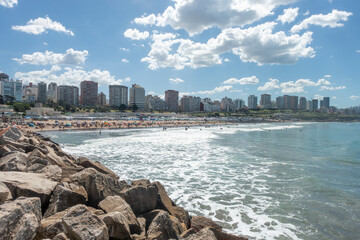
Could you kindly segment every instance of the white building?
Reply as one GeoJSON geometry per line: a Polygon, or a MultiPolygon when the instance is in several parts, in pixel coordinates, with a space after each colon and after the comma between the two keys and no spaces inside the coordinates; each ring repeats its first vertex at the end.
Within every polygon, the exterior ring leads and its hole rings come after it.
{"type": "Polygon", "coordinates": [[[126,106],[128,106],[128,87],[121,85],[110,85],[109,88],[109,102],[110,106],[118,107],[123,104],[126,106]]]}

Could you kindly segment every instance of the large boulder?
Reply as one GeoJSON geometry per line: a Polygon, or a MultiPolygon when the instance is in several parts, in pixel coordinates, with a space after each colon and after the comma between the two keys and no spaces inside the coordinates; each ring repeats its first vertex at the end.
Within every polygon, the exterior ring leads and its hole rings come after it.
{"type": "Polygon", "coordinates": [[[51,197],[49,206],[46,211],[43,217],[47,217],[54,214],[58,212],[60,212],[70,207],[74,206],[78,204],[84,204],[87,202],[88,196],[86,191],[83,186],[78,186],[74,184],[70,183],[59,183],[61,184],[57,185],[51,197]]]}
{"type": "Polygon", "coordinates": [[[8,187],[11,192],[13,198],[17,198],[22,196],[25,197],[39,197],[41,201],[41,205],[44,209],[47,205],[50,198],[51,193],[58,183],[50,180],[46,178],[43,174],[28,173],[18,172],[1,172],[0,177],[0,182],[2,182],[8,187]]]}
{"type": "Polygon", "coordinates": [[[17,171],[26,172],[28,167],[30,166],[30,163],[28,159],[27,158],[26,154],[19,152],[15,152],[5,156],[0,159],[0,171],[17,171]]]}
{"type": "Polygon", "coordinates": [[[66,233],[60,233],[56,235],[52,240],[71,240],[64,234],[66,233]]]}
{"type": "Polygon", "coordinates": [[[147,186],[138,185],[127,189],[123,190],[120,195],[122,196],[131,207],[136,215],[137,215],[152,211],[156,208],[158,191],[156,187],[151,185],[147,186]]]}
{"type": "Polygon", "coordinates": [[[190,227],[191,223],[190,218],[188,211],[187,212],[184,208],[177,206],[173,206],[173,216],[174,216],[183,224],[185,229],[191,228],[190,227]]]}
{"type": "Polygon", "coordinates": [[[0,145],[0,157],[2,157],[6,154],[10,154],[8,153],[12,152],[12,149],[5,145],[0,145]]]}
{"type": "Polygon", "coordinates": [[[217,224],[212,220],[209,218],[208,218],[201,216],[193,216],[191,219],[191,227],[197,232],[204,228],[209,227],[216,230],[217,231],[222,232],[222,227],[217,224]]]}
{"type": "Polygon", "coordinates": [[[77,164],[84,167],[85,168],[93,168],[97,170],[99,172],[104,173],[102,174],[107,174],[117,179],[119,178],[113,171],[101,164],[102,163],[92,161],[87,158],[83,157],[79,157],[76,161],[76,165],[77,164]]]}
{"type": "Polygon", "coordinates": [[[36,198],[19,198],[15,201],[7,202],[1,205],[0,206],[0,238],[6,240],[6,239],[25,240],[34,238],[39,227],[41,219],[41,204],[40,199],[35,197],[36,198]]]}
{"type": "Polygon", "coordinates": [[[125,217],[127,222],[130,227],[131,233],[141,233],[141,229],[138,221],[130,206],[124,199],[119,196],[110,196],[105,199],[99,203],[99,207],[102,209],[107,213],[115,212],[119,212],[125,217]]]}
{"type": "Polygon", "coordinates": [[[10,191],[4,183],[0,182],[0,204],[8,200],[12,199],[12,196],[10,191]]]}
{"type": "Polygon", "coordinates": [[[87,168],[82,171],[70,176],[70,180],[78,185],[83,186],[86,190],[88,194],[88,205],[93,207],[97,207],[99,202],[109,196],[120,195],[121,191],[129,186],[124,182],[120,182],[116,179],[108,175],[101,173],[96,170],[92,168],[87,168]]]}
{"type": "Polygon", "coordinates": [[[194,234],[193,234],[185,238],[184,240],[217,240],[216,236],[215,235],[212,230],[209,229],[211,228],[205,228],[194,234]]]}
{"type": "Polygon", "coordinates": [[[66,211],[59,212],[49,217],[45,218],[44,217],[41,221],[39,231],[38,229],[37,239],[43,239],[47,238],[52,239],[57,235],[60,233],[65,232],[65,230],[64,226],[62,222],[62,217],[67,213],[67,209],[66,211]]]}
{"type": "Polygon", "coordinates": [[[86,240],[90,239],[97,240],[109,240],[108,230],[104,222],[97,216],[93,214],[83,205],[76,205],[68,210],[67,214],[63,216],[62,220],[68,236],[72,239],[86,240]]]}
{"type": "Polygon", "coordinates": [[[16,127],[12,127],[7,130],[9,131],[7,131],[2,135],[5,137],[9,138],[13,141],[18,141],[22,136],[23,138],[23,133],[16,127]]]}
{"type": "Polygon", "coordinates": [[[151,223],[148,228],[147,232],[147,236],[149,240],[159,240],[178,239],[179,234],[182,234],[177,231],[177,227],[172,220],[168,212],[161,210],[155,210],[157,213],[151,222],[151,223]]]}
{"type": "Polygon", "coordinates": [[[108,233],[110,238],[115,240],[131,240],[130,234],[131,236],[131,234],[127,219],[119,212],[111,212],[106,214],[98,217],[105,223],[108,229],[108,233]]]}
{"type": "Polygon", "coordinates": [[[45,175],[45,177],[54,181],[60,182],[62,178],[62,170],[59,166],[55,165],[49,165],[37,170],[36,169],[36,173],[40,173],[45,175]]]}

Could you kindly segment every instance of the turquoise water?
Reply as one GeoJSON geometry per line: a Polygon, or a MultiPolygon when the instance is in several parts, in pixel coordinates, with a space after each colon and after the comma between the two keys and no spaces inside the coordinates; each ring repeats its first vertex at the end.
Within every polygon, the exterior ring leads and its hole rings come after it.
{"type": "Polygon", "coordinates": [[[193,127],[186,131],[182,128],[167,129],[117,130],[102,131],[101,135],[97,132],[50,132],[45,134],[62,145],[65,151],[77,155],[82,155],[101,162],[112,169],[123,179],[129,181],[140,178],[146,178],[161,181],[174,201],[194,214],[210,216],[229,232],[245,235],[252,239],[358,239],[360,232],[360,123],[295,123],[293,124],[257,124],[207,128],[193,127]]]}

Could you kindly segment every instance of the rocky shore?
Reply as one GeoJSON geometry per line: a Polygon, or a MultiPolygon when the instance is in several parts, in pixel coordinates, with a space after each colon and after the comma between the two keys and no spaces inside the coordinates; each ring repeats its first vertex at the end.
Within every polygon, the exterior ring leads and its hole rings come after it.
{"type": "Polygon", "coordinates": [[[180,206],[176,205],[169,197],[160,182],[151,182],[145,179],[135,180],[130,184],[120,180],[116,174],[101,164],[82,157],[75,157],[66,153],[54,142],[35,133],[23,130],[16,127],[9,127],[0,131],[0,236],[2,240],[14,239],[23,240],[32,239],[39,240],[44,239],[65,240],[69,239],[80,240],[104,239],[155,240],[177,239],[196,240],[242,240],[247,238],[224,233],[220,226],[208,218],[197,216],[190,216],[188,212],[180,206]]]}

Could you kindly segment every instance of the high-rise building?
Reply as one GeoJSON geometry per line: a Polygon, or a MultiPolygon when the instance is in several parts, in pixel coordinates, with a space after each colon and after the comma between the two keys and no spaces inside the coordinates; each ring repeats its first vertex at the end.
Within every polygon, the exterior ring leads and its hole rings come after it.
{"type": "Polygon", "coordinates": [[[257,109],[258,102],[257,101],[257,96],[253,95],[250,95],[248,98],[248,108],[253,110],[256,109],[257,109]]]}
{"type": "Polygon", "coordinates": [[[106,104],[106,96],[102,91],[98,96],[98,105],[101,106],[105,106],[106,104]]]}
{"type": "Polygon", "coordinates": [[[147,95],[145,99],[146,99],[146,110],[152,111],[151,110],[159,111],[163,111],[167,109],[167,107],[164,100],[162,99],[158,96],[147,95]]]}
{"type": "Polygon", "coordinates": [[[179,96],[179,92],[174,90],[167,90],[165,93],[165,103],[167,107],[168,111],[175,112],[173,111],[177,111],[178,107],[179,96]]]}
{"type": "Polygon", "coordinates": [[[290,96],[290,105],[289,107],[291,107],[288,109],[293,110],[297,110],[298,108],[298,96],[290,96]]]}
{"type": "Polygon", "coordinates": [[[139,85],[135,84],[134,83],[130,89],[130,96],[129,105],[130,107],[134,107],[136,105],[139,110],[144,110],[145,108],[145,89],[139,85]]]}
{"type": "Polygon", "coordinates": [[[180,108],[182,112],[190,112],[190,100],[191,96],[183,96],[180,101],[180,108]]]}
{"type": "Polygon", "coordinates": [[[321,110],[324,106],[324,101],[322,100],[320,100],[320,108],[321,110]]]}
{"type": "Polygon", "coordinates": [[[78,105],[79,93],[79,88],[74,86],[63,85],[59,85],[57,89],[57,102],[61,104],[61,103],[65,103],[76,106],[78,105]]]}
{"type": "Polygon", "coordinates": [[[9,76],[8,75],[4,73],[0,73],[0,81],[9,81],[9,76]]]}
{"type": "Polygon", "coordinates": [[[110,106],[118,107],[123,104],[123,105],[128,106],[128,87],[121,85],[110,85],[109,88],[109,102],[110,106]]]}
{"type": "Polygon", "coordinates": [[[232,99],[227,97],[223,97],[225,98],[222,98],[220,105],[220,110],[227,112],[234,112],[236,107],[235,106],[235,105],[232,99]]]}
{"type": "Polygon", "coordinates": [[[283,96],[280,96],[276,98],[276,108],[280,110],[283,110],[284,108],[284,100],[283,96]]]}
{"type": "Polygon", "coordinates": [[[53,100],[53,101],[57,99],[57,83],[51,82],[48,86],[47,94],[47,98],[53,100]]]}
{"type": "Polygon", "coordinates": [[[47,102],[47,84],[43,82],[39,82],[41,83],[38,83],[38,86],[37,101],[44,104],[47,102]]]}
{"type": "Polygon", "coordinates": [[[318,100],[319,99],[313,99],[312,102],[312,111],[317,111],[319,107],[318,100]]]}
{"type": "Polygon", "coordinates": [[[0,93],[4,98],[5,102],[9,97],[14,99],[13,100],[17,102],[21,102],[22,100],[22,82],[23,81],[19,80],[14,81],[13,79],[9,80],[8,75],[2,73],[0,77],[0,93]]]}
{"type": "Polygon", "coordinates": [[[81,91],[80,100],[80,104],[84,106],[96,106],[98,101],[98,83],[93,81],[89,81],[85,80],[86,81],[82,81],[80,85],[81,91]]]}
{"type": "Polygon", "coordinates": [[[301,110],[306,110],[307,109],[306,106],[307,102],[305,97],[300,97],[299,108],[301,110]]]}
{"type": "Polygon", "coordinates": [[[309,111],[313,111],[313,104],[311,100],[310,100],[306,102],[306,110],[309,111]]]}
{"type": "Polygon", "coordinates": [[[323,98],[324,106],[325,108],[330,109],[330,98],[329,97],[325,97],[323,98]]]}
{"type": "Polygon", "coordinates": [[[271,95],[269,94],[262,94],[261,96],[260,105],[262,109],[270,109],[271,107],[271,95]]]}
{"type": "Polygon", "coordinates": [[[196,97],[194,96],[190,98],[190,112],[196,112],[200,111],[200,107],[201,99],[200,97],[196,97]]]}
{"type": "Polygon", "coordinates": [[[237,110],[245,108],[245,101],[241,99],[235,99],[234,102],[235,107],[237,110]]]}

